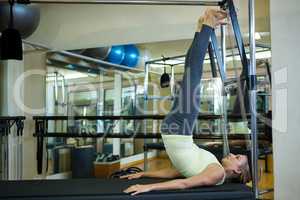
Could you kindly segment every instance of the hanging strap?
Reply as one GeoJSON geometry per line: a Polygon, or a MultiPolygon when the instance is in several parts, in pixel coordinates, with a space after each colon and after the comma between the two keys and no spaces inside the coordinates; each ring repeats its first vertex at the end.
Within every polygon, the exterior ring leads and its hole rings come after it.
{"type": "Polygon", "coordinates": [[[224,84],[227,78],[226,76],[226,72],[225,71],[223,62],[222,57],[219,50],[219,47],[217,39],[215,32],[213,32],[211,36],[211,41],[212,47],[214,51],[216,58],[219,70],[220,75],[223,83],[224,84]]]}
{"type": "Polygon", "coordinates": [[[14,21],[13,8],[15,1],[16,0],[8,0],[8,2],[10,6],[10,15],[9,28],[13,28],[14,26],[14,21]]]}
{"type": "MultiPolygon", "coordinates": [[[[227,2],[229,10],[229,14],[230,16],[235,38],[239,52],[240,57],[243,68],[243,71],[246,73],[244,74],[247,78],[249,75],[249,63],[246,54],[245,47],[242,36],[240,28],[237,17],[237,13],[236,12],[235,7],[232,0],[228,0],[227,2]]],[[[249,82],[247,79],[247,83],[249,82]]]]}
{"type": "Polygon", "coordinates": [[[218,77],[217,72],[215,58],[213,48],[211,42],[210,42],[208,47],[208,51],[210,60],[211,67],[212,77],[214,78],[218,77]]]}
{"type": "Polygon", "coordinates": [[[228,125],[227,116],[227,97],[225,89],[225,84],[227,77],[226,78],[225,64],[222,58],[221,54],[219,50],[219,47],[217,39],[215,32],[213,32],[213,33],[211,36],[211,44],[213,50],[215,54],[218,65],[219,71],[223,85],[222,93],[223,101],[223,127],[222,131],[223,139],[223,155],[224,157],[228,155],[230,152],[229,142],[228,138],[228,134],[227,123],[228,125]]]}

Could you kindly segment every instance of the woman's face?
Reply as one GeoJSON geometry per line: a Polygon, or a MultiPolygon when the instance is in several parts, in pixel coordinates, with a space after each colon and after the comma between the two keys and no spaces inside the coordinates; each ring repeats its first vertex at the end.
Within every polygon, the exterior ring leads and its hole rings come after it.
{"type": "Polygon", "coordinates": [[[247,156],[243,155],[239,155],[229,154],[229,155],[223,158],[222,161],[223,166],[234,171],[236,173],[241,173],[241,168],[243,165],[244,167],[247,162],[247,156]]]}

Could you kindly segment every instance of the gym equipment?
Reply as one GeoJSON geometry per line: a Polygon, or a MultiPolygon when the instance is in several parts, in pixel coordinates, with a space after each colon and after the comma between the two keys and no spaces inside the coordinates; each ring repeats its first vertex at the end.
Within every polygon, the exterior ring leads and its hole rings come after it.
{"type": "Polygon", "coordinates": [[[116,178],[114,179],[118,178],[119,179],[120,177],[132,174],[138,173],[143,171],[143,170],[137,167],[131,167],[129,168],[120,170],[111,174],[110,177],[111,178],[116,178]]]}
{"type": "Polygon", "coordinates": [[[161,77],[160,80],[160,84],[162,88],[166,88],[170,86],[170,77],[168,73],[166,73],[166,64],[164,67],[164,72],[161,77]]]}
{"type": "Polygon", "coordinates": [[[0,59],[4,60],[13,59],[18,60],[22,60],[23,58],[23,49],[21,36],[18,30],[14,28],[14,10],[13,12],[14,4],[14,0],[9,0],[9,5],[10,11],[8,27],[3,30],[2,31],[1,35],[0,46],[1,52],[0,59]]]}
{"type": "Polygon", "coordinates": [[[139,49],[134,45],[124,45],[125,55],[124,59],[122,63],[122,65],[124,65],[130,67],[136,67],[139,61],[139,55],[140,57],[139,49]]]}
{"type": "MultiPolygon", "coordinates": [[[[34,137],[36,137],[38,146],[37,151],[37,165],[38,173],[41,173],[43,166],[42,167],[43,154],[44,138],[48,137],[73,138],[139,138],[143,139],[148,138],[161,138],[160,134],[146,132],[142,133],[138,132],[128,133],[98,133],[66,132],[50,132],[44,127],[48,127],[49,121],[67,121],[69,116],[34,116],[35,124],[36,129],[35,130],[34,137]]],[[[80,120],[115,120],[113,121],[122,120],[144,120],[144,123],[147,119],[158,120],[163,120],[165,117],[165,115],[137,115],[135,116],[74,116],[73,119],[77,121],[80,120]]],[[[212,115],[200,113],[197,119],[204,120],[215,120],[222,119],[222,115],[212,115]]],[[[195,133],[194,136],[195,139],[221,139],[222,135],[210,135],[195,133]]],[[[245,135],[234,134],[229,136],[229,139],[233,140],[238,139],[245,139],[245,135]]],[[[228,115],[228,119],[232,121],[239,121],[242,116],[236,115],[228,115]]],[[[266,136],[263,135],[259,137],[262,139],[266,136]]],[[[249,118],[252,116],[248,113],[247,117],[249,118]]]]}
{"type": "Polygon", "coordinates": [[[82,56],[83,55],[94,58],[102,60],[106,60],[110,53],[111,49],[111,47],[102,47],[98,48],[93,48],[87,49],[82,52],[82,56]]]}
{"type": "MultiPolygon", "coordinates": [[[[232,22],[232,25],[235,35],[236,42],[239,50],[241,61],[243,66],[243,70],[247,73],[246,74],[247,93],[245,91],[245,95],[247,94],[249,104],[251,115],[251,141],[252,139],[251,148],[252,152],[251,156],[252,174],[252,183],[253,191],[255,198],[259,198],[258,179],[258,151],[257,128],[257,121],[256,117],[257,107],[256,103],[257,101],[256,96],[257,88],[256,65],[256,52],[255,29],[255,1],[251,0],[249,2],[249,38],[250,54],[250,58],[249,63],[246,55],[241,32],[240,27],[238,23],[237,16],[234,5],[233,0],[227,0],[227,5],[229,10],[229,14],[232,22]]],[[[242,100],[240,96],[239,98],[240,102],[242,100]]]]}
{"type": "Polygon", "coordinates": [[[143,200],[156,200],[160,199],[169,200],[181,200],[185,199],[194,200],[212,200],[210,199],[219,200],[253,200],[253,194],[250,188],[242,184],[225,184],[220,186],[204,187],[183,190],[161,191],[155,191],[138,195],[138,196],[132,196],[123,192],[127,187],[137,184],[150,184],[165,181],[160,179],[142,179],[134,180],[104,179],[72,179],[70,180],[53,180],[19,181],[12,181],[0,182],[0,187],[4,192],[0,192],[0,199],[28,200],[32,199],[47,200],[91,200],[95,199],[104,200],[120,200],[134,199],[143,200]]]}
{"type": "Polygon", "coordinates": [[[106,154],[97,154],[97,156],[95,162],[103,162],[104,158],[108,155],[106,154]]]}
{"type": "Polygon", "coordinates": [[[218,77],[217,73],[217,69],[215,59],[213,49],[212,44],[210,41],[208,48],[209,57],[211,66],[212,77],[214,78],[218,77]]]}
{"type": "MultiPolygon", "coordinates": [[[[138,1],[134,0],[113,0],[115,1],[99,0],[79,1],[68,1],[50,0],[46,1],[48,2],[41,0],[32,0],[29,2],[39,4],[89,4],[87,5],[94,4],[118,4],[123,5],[121,4],[128,5],[176,5],[197,6],[220,6],[225,3],[222,1],[187,1],[167,0],[169,1],[154,0],[148,1],[150,0],[142,0],[138,1]]],[[[18,0],[21,2],[25,2],[25,3],[29,0],[18,0]]]]}
{"type": "Polygon", "coordinates": [[[119,155],[114,155],[111,153],[109,154],[98,154],[96,160],[96,162],[112,162],[116,161],[120,159],[119,155]]]}
{"type": "Polygon", "coordinates": [[[90,146],[83,146],[77,147],[72,149],[72,178],[90,178],[94,177],[94,164],[96,151],[94,147],[95,146],[88,145],[90,146]]]}
{"type": "MultiPolygon", "coordinates": [[[[255,117],[256,109],[256,63],[255,56],[256,50],[254,34],[255,36],[255,5],[254,0],[249,0],[249,12],[250,48],[250,65],[247,65],[248,70],[247,79],[249,84],[249,88],[251,111],[252,148],[252,152],[253,180],[253,192],[256,199],[258,197],[257,176],[257,138],[256,115],[255,117]]],[[[68,2],[52,0],[46,2],[41,0],[33,0],[32,3],[53,3],[58,4],[58,3],[95,4],[128,4],[151,5],[193,5],[218,6],[222,8],[226,8],[228,6],[231,14],[235,12],[232,0],[227,0],[214,2],[192,1],[169,1],[165,2],[157,0],[151,1],[99,1],[77,2],[68,2]]],[[[145,81],[145,88],[144,93],[145,101],[148,100],[148,91],[149,71],[146,63],[145,72],[146,70],[145,81]]],[[[43,150],[42,142],[43,136],[38,136],[38,142],[41,146],[38,147],[43,150]]],[[[236,20],[236,15],[231,15],[232,22],[236,20]]],[[[46,127],[40,127],[36,128],[39,130],[46,130],[46,127]]],[[[43,156],[38,155],[38,160],[43,156]]],[[[231,195],[230,199],[234,199],[231,195]]],[[[216,197],[215,193],[213,197],[216,197]]],[[[224,196],[221,198],[224,199],[224,196]]],[[[147,109],[144,110],[147,111],[147,109]]]]}
{"type": "Polygon", "coordinates": [[[110,175],[110,179],[120,179],[120,177],[127,175],[128,175],[125,170],[120,170],[116,172],[115,172],[110,175]]]}
{"type": "Polygon", "coordinates": [[[54,174],[58,173],[67,172],[71,170],[71,153],[74,146],[67,145],[63,145],[61,146],[57,146],[53,148],[53,172],[54,174]]]}
{"type": "Polygon", "coordinates": [[[125,50],[124,46],[119,45],[117,46],[112,46],[107,58],[107,61],[115,64],[121,64],[123,61],[125,57],[125,50]]]}
{"type": "Polygon", "coordinates": [[[23,58],[23,50],[21,37],[19,33],[16,29],[10,28],[8,28],[2,32],[0,43],[0,47],[1,51],[0,52],[1,54],[0,59],[3,60],[15,59],[16,60],[22,60],[23,58]]]}
{"type": "Polygon", "coordinates": [[[9,174],[13,174],[14,175],[13,179],[21,179],[22,177],[23,155],[23,145],[22,138],[23,134],[24,124],[25,117],[21,116],[11,117],[6,117],[0,116],[0,139],[1,143],[0,148],[0,161],[1,165],[0,172],[0,180],[8,180],[10,179],[9,174]],[[11,153],[10,150],[8,141],[10,135],[10,139],[12,139],[16,141],[13,148],[15,149],[11,153]],[[12,170],[9,166],[9,159],[15,159],[14,161],[16,168],[12,170]],[[13,157],[12,158],[12,154],[13,152],[13,157]],[[15,133],[13,132],[11,131],[15,131],[15,133]]]}
{"type": "Polygon", "coordinates": [[[143,170],[137,167],[131,167],[126,170],[126,171],[131,174],[136,173],[142,172],[143,170]]]}
{"type": "MultiPolygon", "coordinates": [[[[258,150],[257,141],[256,101],[256,79],[256,61],[255,57],[256,51],[256,44],[254,36],[255,34],[255,5],[253,0],[249,0],[249,21],[250,39],[249,37],[250,45],[250,62],[248,62],[241,32],[237,17],[233,0],[225,0],[219,5],[221,9],[228,10],[234,32],[234,34],[242,63],[243,69],[245,73],[246,80],[245,82],[247,85],[246,92],[248,89],[248,93],[245,92],[245,97],[248,101],[251,109],[251,137],[252,141],[251,145],[252,153],[252,164],[253,184],[253,193],[255,194],[255,198],[258,198],[259,194],[258,185],[258,162],[257,164],[258,157],[257,148],[258,150]],[[247,93],[250,96],[246,96],[247,93]]],[[[224,85],[226,85],[226,70],[225,72],[226,46],[225,28],[222,24],[221,30],[222,46],[221,50],[222,54],[220,53],[218,44],[217,43],[217,39],[215,33],[211,38],[211,42],[219,69],[219,72],[224,85]]],[[[227,103],[225,86],[223,89],[223,125],[224,147],[224,156],[229,152],[229,148],[227,134],[227,110],[226,105],[227,103]]],[[[146,113],[148,106],[148,101],[157,99],[159,98],[152,98],[148,94],[149,68],[149,64],[156,64],[160,60],[153,60],[145,63],[145,68],[144,95],[145,103],[144,107],[146,113]]],[[[180,58],[182,56],[175,57],[173,59],[180,58]]],[[[241,103],[243,99],[239,97],[241,103]]],[[[145,127],[147,127],[147,122],[145,122],[145,127]]],[[[172,90],[170,95],[173,95],[172,90]]]]}
{"type": "MultiPolygon", "coordinates": [[[[27,38],[34,33],[38,26],[40,22],[40,11],[37,5],[25,5],[16,3],[14,6],[13,10],[14,14],[14,28],[20,32],[21,36],[23,39],[27,38]]],[[[0,30],[1,32],[6,29],[8,24],[10,20],[10,7],[7,3],[5,4],[1,4],[0,9],[0,30]]]]}

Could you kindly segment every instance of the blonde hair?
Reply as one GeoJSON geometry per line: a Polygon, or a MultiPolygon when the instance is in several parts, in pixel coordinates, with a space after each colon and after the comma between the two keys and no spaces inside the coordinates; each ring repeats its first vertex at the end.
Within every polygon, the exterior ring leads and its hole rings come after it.
{"type": "Polygon", "coordinates": [[[251,181],[251,175],[249,166],[248,159],[247,160],[240,168],[241,169],[240,180],[240,181],[245,184],[245,183],[249,183],[247,182],[251,181]]]}

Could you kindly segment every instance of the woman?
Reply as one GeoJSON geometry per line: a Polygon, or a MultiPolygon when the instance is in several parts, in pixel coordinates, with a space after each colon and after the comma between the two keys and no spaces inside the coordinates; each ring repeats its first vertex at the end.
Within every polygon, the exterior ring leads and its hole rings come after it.
{"type": "Polygon", "coordinates": [[[221,164],[212,153],[200,148],[193,142],[192,133],[193,128],[196,122],[199,111],[200,101],[200,82],[202,74],[203,63],[209,42],[210,37],[216,27],[222,23],[227,16],[226,12],[218,10],[209,9],[205,13],[199,20],[197,29],[191,46],[187,54],[185,65],[185,70],[179,94],[175,98],[172,108],[170,112],[163,121],[161,126],[162,138],[168,155],[175,169],[168,169],[152,172],[144,172],[123,177],[122,178],[134,179],[144,177],[176,179],[160,183],[144,185],[135,185],[128,188],[124,192],[133,195],[156,190],[162,190],[183,189],[202,186],[222,185],[226,178],[234,178],[241,177],[244,182],[248,182],[250,178],[247,157],[243,155],[236,155],[230,154],[222,159],[221,164]]]}

